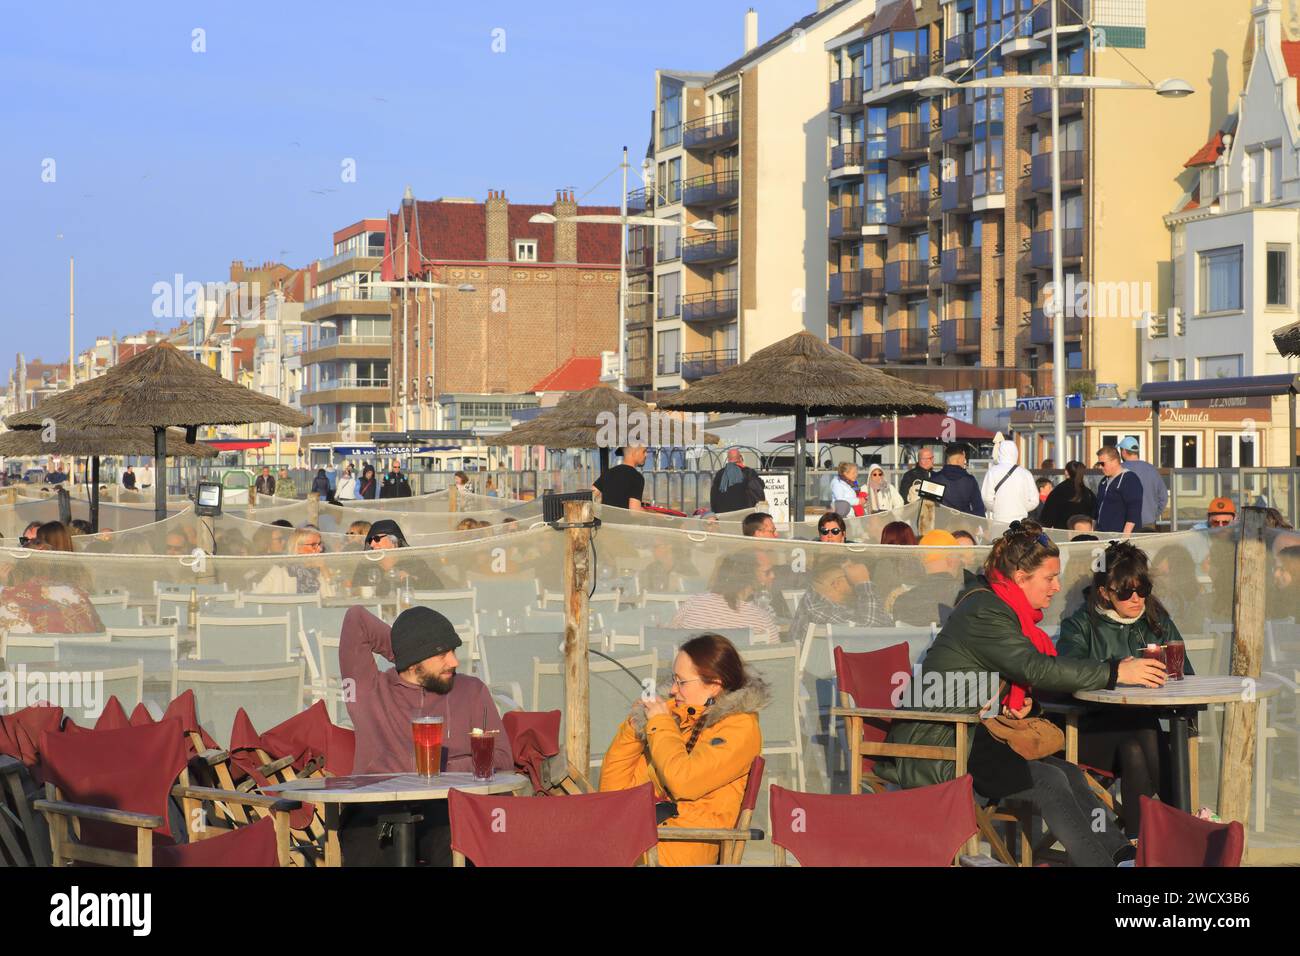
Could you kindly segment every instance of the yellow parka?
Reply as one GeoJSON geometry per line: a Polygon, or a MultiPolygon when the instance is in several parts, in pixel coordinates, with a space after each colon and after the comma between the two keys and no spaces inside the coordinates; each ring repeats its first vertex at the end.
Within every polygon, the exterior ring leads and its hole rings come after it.
{"type": "MultiPolygon", "coordinates": [[[[711,705],[694,714],[669,699],[669,713],[648,719],[639,705],[620,726],[601,766],[600,787],[602,791],[622,790],[653,782],[658,799],[675,801],[679,813],[664,824],[673,827],[698,828],[734,828],[740,808],[750,765],[762,750],[762,739],[757,711],[771,699],[767,684],[751,673],[744,688],[722,695],[711,705]],[[698,721],[703,725],[694,747],[688,754],[686,747],[698,721]]],[[[715,864],[718,860],[718,843],[666,842],[659,845],[660,864],[673,866],[715,864]]]]}

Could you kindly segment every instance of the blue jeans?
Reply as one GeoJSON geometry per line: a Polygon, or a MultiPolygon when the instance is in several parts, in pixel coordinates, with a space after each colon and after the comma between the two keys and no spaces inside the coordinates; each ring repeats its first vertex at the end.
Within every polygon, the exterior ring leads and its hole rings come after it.
{"type": "Polygon", "coordinates": [[[1083,867],[1112,867],[1116,865],[1115,854],[1129,843],[1118,820],[1092,791],[1079,767],[1057,757],[1047,757],[1037,760],[1027,761],[1033,785],[1028,789],[1010,795],[1005,799],[1029,802],[1035,806],[1047,827],[1064,847],[1073,865],[1083,867]]]}

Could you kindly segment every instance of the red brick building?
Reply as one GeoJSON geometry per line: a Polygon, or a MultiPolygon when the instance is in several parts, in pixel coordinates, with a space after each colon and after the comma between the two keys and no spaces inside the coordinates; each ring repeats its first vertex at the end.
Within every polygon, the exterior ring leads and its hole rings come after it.
{"type": "Polygon", "coordinates": [[[571,191],[559,191],[553,204],[511,204],[502,192],[492,191],[484,203],[463,199],[417,200],[408,194],[397,212],[388,217],[382,272],[384,280],[434,281],[456,288],[410,290],[404,326],[402,292],[395,288],[391,300],[394,427],[440,428],[437,397],[451,393],[497,395],[522,393],[573,357],[617,350],[618,324],[619,225],[564,222],[565,217],[591,214],[618,215],[615,207],[579,207],[571,191]],[[531,223],[538,213],[557,217],[554,223],[531,223]],[[409,420],[402,422],[402,402],[410,401],[409,420]]]}

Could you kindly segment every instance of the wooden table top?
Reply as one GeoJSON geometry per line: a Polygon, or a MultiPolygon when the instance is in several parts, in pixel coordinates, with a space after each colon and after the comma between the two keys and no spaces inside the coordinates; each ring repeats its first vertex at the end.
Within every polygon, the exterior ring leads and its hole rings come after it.
{"type": "Polygon", "coordinates": [[[469,772],[450,772],[428,777],[413,773],[367,774],[297,779],[262,788],[265,793],[277,793],[299,800],[316,804],[337,803],[376,803],[446,799],[451,789],[480,794],[519,792],[531,788],[530,778],[516,773],[498,771],[491,781],[478,781],[469,772]]]}
{"type": "Polygon", "coordinates": [[[1157,707],[1167,707],[1238,702],[1249,692],[1257,699],[1277,694],[1281,688],[1281,682],[1274,678],[1263,676],[1253,678],[1222,676],[1200,676],[1188,675],[1181,681],[1170,681],[1162,688],[1149,688],[1122,684],[1111,690],[1103,689],[1074,692],[1077,699],[1099,703],[1157,707]]]}

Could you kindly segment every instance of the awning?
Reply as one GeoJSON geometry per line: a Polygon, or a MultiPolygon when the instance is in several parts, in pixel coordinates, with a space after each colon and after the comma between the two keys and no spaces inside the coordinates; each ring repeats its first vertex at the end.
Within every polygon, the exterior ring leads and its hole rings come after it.
{"type": "Polygon", "coordinates": [[[201,439],[202,443],[209,445],[220,451],[242,451],[262,449],[269,447],[272,443],[270,439],[201,439]]]}
{"type": "MultiPolygon", "coordinates": [[[[926,414],[898,418],[898,437],[900,441],[916,441],[993,440],[994,433],[962,421],[938,414],[926,414]]],[[[891,443],[894,435],[892,419],[861,418],[853,419],[822,420],[816,427],[816,436],[820,442],[891,443]]],[[[769,440],[774,443],[793,442],[796,433],[790,430],[769,440]]]]}
{"type": "Polygon", "coordinates": [[[1137,398],[1142,402],[1158,402],[1162,403],[1186,400],[1278,396],[1300,393],[1300,375],[1288,373],[1271,375],[1179,381],[1153,382],[1142,385],[1137,398]]]}

